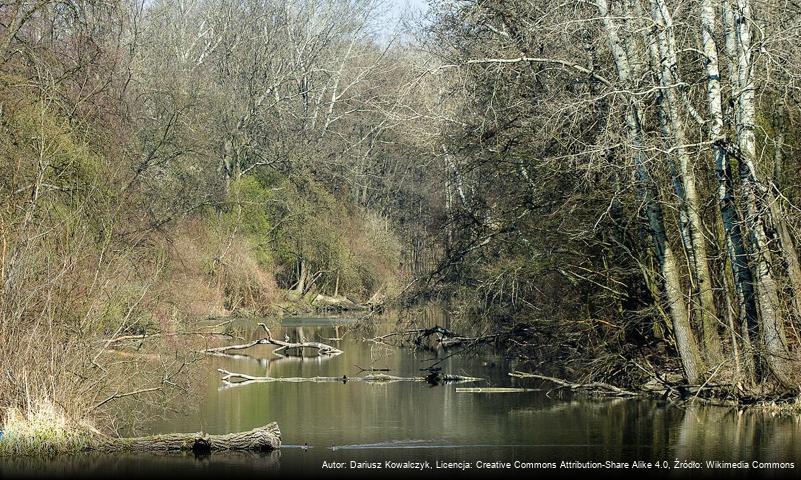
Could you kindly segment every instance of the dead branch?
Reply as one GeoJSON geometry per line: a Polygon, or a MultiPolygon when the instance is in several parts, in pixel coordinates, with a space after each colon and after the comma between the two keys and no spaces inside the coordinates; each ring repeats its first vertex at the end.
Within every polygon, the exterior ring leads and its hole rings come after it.
{"type": "Polygon", "coordinates": [[[512,393],[520,393],[542,391],[541,389],[521,388],[497,387],[493,388],[456,388],[456,393],[491,393],[495,394],[512,393]]]}
{"type": "Polygon", "coordinates": [[[128,335],[111,338],[103,341],[108,345],[112,345],[116,343],[127,341],[143,340],[162,337],[193,336],[208,336],[210,337],[217,336],[233,338],[233,335],[219,332],[201,332],[198,331],[194,332],[181,332],[161,333],[128,335]]]}
{"type": "Polygon", "coordinates": [[[91,408],[90,411],[93,411],[107,403],[117,399],[157,391],[162,389],[161,385],[157,387],[154,387],[141,389],[125,393],[115,393],[111,395],[91,408]]]}
{"type": "MultiPolygon", "coordinates": [[[[222,369],[217,370],[222,375],[221,379],[225,386],[239,386],[254,383],[269,383],[273,382],[294,383],[302,383],[306,382],[315,383],[338,383],[359,382],[371,384],[384,384],[402,382],[428,382],[427,377],[402,377],[378,373],[362,376],[350,377],[346,375],[341,376],[315,377],[283,377],[253,376],[245,374],[232,372],[222,369]]],[[[484,379],[479,378],[459,375],[447,374],[439,377],[440,383],[465,383],[481,381],[484,379]]]]}
{"type": "Polygon", "coordinates": [[[319,356],[332,355],[340,355],[342,351],[332,346],[318,342],[290,342],[272,338],[269,328],[263,323],[257,324],[262,327],[267,333],[266,337],[243,344],[209,348],[204,350],[203,353],[210,354],[223,354],[228,351],[233,350],[241,350],[253,347],[259,345],[269,344],[279,346],[272,352],[279,355],[284,351],[290,349],[305,349],[309,348],[316,349],[319,356]]]}
{"type": "Polygon", "coordinates": [[[509,376],[520,378],[531,378],[545,380],[571,390],[600,390],[622,396],[638,396],[638,393],[620,388],[613,385],[601,382],[579,383],[574,383],[561,379],[532,373],[520,372],[517,371],[509,373],[509,376]]]}
{"type": "Polygon", "coordinates": [[[451,348],[466,343],[470,343],[474,344],[496,340],[500,334],[492,334],[473,337],[468,337],[459,335],[445,328],[438,326],[425,329],[413,329],[394,332],[364,340],[376,343],[387,343],[386,340],[393,337],[401,337],[401,343],[405,340],[410,342],[417,346],[423,346],[424,342],[430,337],[435,336],[435,343],[445,348],[451,348]]]}

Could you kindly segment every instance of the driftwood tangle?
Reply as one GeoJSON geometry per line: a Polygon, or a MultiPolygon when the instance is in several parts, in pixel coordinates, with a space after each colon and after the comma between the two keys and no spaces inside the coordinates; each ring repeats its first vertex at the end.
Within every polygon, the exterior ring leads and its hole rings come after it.
{"type": "MultiPolygon", "coordinates": [[[[401,382],[426,382],[428,377],[402,377],[378,373],[363,376],[313,377],[280,377],[254,376],[232,372],[222,369],[218,369],[221,375],[221,379],[223,383],[230,386],[254,383],[265,383],[274,382],[297,383],[305,382],[318,383],[337,382],[335,383],[361,382],[371,384],[383,384],[401,382]]],[[[441,383],[464,383],[481,381],[484,380],[480,378],[458,375],[448,374],[441,376],[441,383]]]]}
{"type": "Polygon", "coordinates": [[[516,371],[509,373],[509,376],[519,378],[528,378],[541,380],[553,383],[557,385],[561,388],[566,388],[570,390],[578,391],[603,392],[607,394],[622,396],[638,396],[639,394],[635,392],[617,387],[613,385],[602,382],[576,383],[571,382],[558,378],[531,373],[521,372],[516,371]]]}
{"type": "Polygon", "coordinates": [[[233,350],[241,350],[253,347],[257,345],[271,344],[280,347],[273,350],[273,354],[281,355],[281,352],[290,349],[308,349],[306,348],[316,349],[319,355],[323,356],[328,355],[340,355],[342,351],[332,346],[318,342],[290,342],[272,338],[271,332],[264,323],[257,324],[264,329],[267,334],[266,337],[243,344],[222,346],[203,350],[204,353],[215,355],[225,354],[225,352],[233,350]]]}
{"type": "Polygon", "coordinates": [[[117,451],[160,452],[168,452],[191,451],[198,453],[206,453],[218,451],[256,451],[263,452],[281,448],[281,434],[276,421],[263,426],[249,431],[218,435],[211,435],[203,432],[191,433],[175,433],[129,438],[100,437],[89,443],[89,450],[112,452],[117,451]]]}

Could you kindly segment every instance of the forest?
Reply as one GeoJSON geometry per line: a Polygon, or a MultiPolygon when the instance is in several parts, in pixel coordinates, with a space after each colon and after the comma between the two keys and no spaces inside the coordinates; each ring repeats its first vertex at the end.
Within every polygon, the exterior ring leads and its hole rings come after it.
{"type": "Polygon", "coordinates": [[[373,0],[5,0],[0,3],[0,384],[0,424],[29,443],[0,442],[2,449],[58,449],[86,431],[114,432],[117,400],[136,398],[153,403],[181,393],[198,357],[199,319],[275,317],[313,310],[320,298],[382,308],[413,309],[436,301],[454,318],[493,341],[524,370],[582,384],[597,382],[633,391],[655,381],[665,392],[747,404],[781,400],[797,406],[801,344],[801,162],[801,4],[775,0],[431,0],[425,14],[386,25],[391,2],[373,0]],[[113,353],[115,344],[131,336],[154,337],[160,361],[113,353]],[[56,432],[47,444],[35,441],[47,427],[56,432]]]}

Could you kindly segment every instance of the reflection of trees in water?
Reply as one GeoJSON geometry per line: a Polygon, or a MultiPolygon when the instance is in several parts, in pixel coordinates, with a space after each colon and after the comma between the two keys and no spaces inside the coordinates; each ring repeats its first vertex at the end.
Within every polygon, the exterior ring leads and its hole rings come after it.
{"type": "MultiPolygon", "coordinates": [[[[334,321],[292,320],[286,325],[270,325],[275,338],[326,342],[344,351],[336,357],[294,355],[283,357],[272,355],[273,345],[259,345],[234,357],[217,357],[209,363],[209,395],[195,423],[158,426],[173,431],[190,431],[207,427],[220,432],[245,430],[275,419],[292,427],[286,429],[286,443],[326,446],[359,442],[380,442],[418,438],[445,444],[469,443],[478,438],[505,445],[538,445],[538,453],[550,459],[567,455],[576,459],[657,460],[741,460],[778,461],[799,458],[799,420],[787,417],[774,417],[758,411],[739,412],[732,409],[697,405],[686,408],[655,400],[594,399],[558,391],[503,395],[479,395],[460,393],[451,388],[431,388],[413,384],[365,385],[360,382],[314,384],[256,384],[234,391],[219,392],[218,367],[255,376],[292,377],[359,375],[356,366],[389,368],[394,376],[414,376],[437,355],[429,351],[398,348],[362,341],[397,329],[398,317],[383,316],[337,325],[334,321]]],[[[488,386],[523,386],[508,377],[509,365],[496,358],[459,354],[442,362],[443,371],[486,377],[488,386]]],[[[442,323],[429,317],[417,320],[416,326],[425,327],[442,323]]],[[[264,333],[253,327],[252,335],[257,338],[264,333]]]]}
{"type": "Polygon", "coordinates": [[[569,441],[581,440],[587,444],[588,455],[598,457],[606,455],[610,458],[665,460],[717,460],[730,462],[745,461],[796,461],[801,455],[801,418],[794,416],[774,416],[762,411],[700,405],[674,406],[655,401],[616,399],[611,401],[567,397],[563,399],[546,397],[544,393],[526,394],[526,404],[508,410],[509,417],[526,428],[549,433],[545,436],[557,443],[562,437],[569,441]]]}
{"type": "Polygon", "coordinates": [[[240,353],[238,354],[225,354],[226,359],[244,362],[251,362],[260,366],[269,371],[274,366],[278,364],[283,365],[307,363],[310,364],[319,364],[328,361],[335,357],[325,356],[279,356],[271,358],[240,353]]]}
{"type": "Polygon", "coordinates": [[[678,426],[679,432],[675,447],[675,457],[700,460],[715,459],[730,461],[750,460],[768,461],[796,461],[801,455],[801,419],[795,416],[775,416],[760,410],[748,410],[697,405],[690,405],[684,411],[684,415],[678,426]]]}

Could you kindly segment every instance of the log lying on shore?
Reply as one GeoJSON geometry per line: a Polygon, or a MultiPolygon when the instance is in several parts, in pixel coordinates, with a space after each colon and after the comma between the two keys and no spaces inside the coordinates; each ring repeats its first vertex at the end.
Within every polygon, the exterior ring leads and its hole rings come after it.
{"type": "Polygon", "coordinates": [[[281,435],[277,422],[273,422],[246,432],[242,432],[218,435],[213,435],[201,432],[184,434],[178,433],[129,438],[99,437],[88,443],[88,450],[111,452],[125,451],[146,452],[170,452],[191,451],[197,453],[208,453],[218,451],[253,451],[264,452],[281,448],[281,435]]]}
{"type": "Polygon", "coordinates": [[[262,327],[267,333],[266,337],[243,344],[225,346],[210,348],[203,350],[204,353],[214,355],[224,355],[226,351],[237,350],[241,350],[253,347],[259,345],[269,344],[279,346],[272,353],[279,355],[283,352],[289,349],[316,349],[319,356],[331,356],[343,353],[342,351],[332,346],[318,342],[290,342],[272,338],[271,332],[264,323],[257,324],[262,327]]]}
{"type": "Polygon", "coordinates": [[[365,305],[361,305],[356,303],[344,296],[327,296],[319,293],[311,302],[312,306],[318,309],[325,310],[330,310],[343,312],[346,311],[360,311],[367,310],[370,308],[365,305]]]}
{"type": "MultiPolygon", "coordinates": [[[[316,383],[335,383],[361,382],[371,384],[384,384],[400,382],[426,382],[428,377],[402,377],[384,374],[374,374],[350,377],[346,375],[335,377],[282,377],[254,376],[232,372],[222,369],[217,370],[222,375],[221,380],[227,386],[238,386],[253,383],[265,383],[274,382],[297,383],[307,382],[316,383]]],[[[440,377],[442,383],[467,383],[481,381],[484,379],[479,378],[459,375],[447,374],[440,377]]]]}

